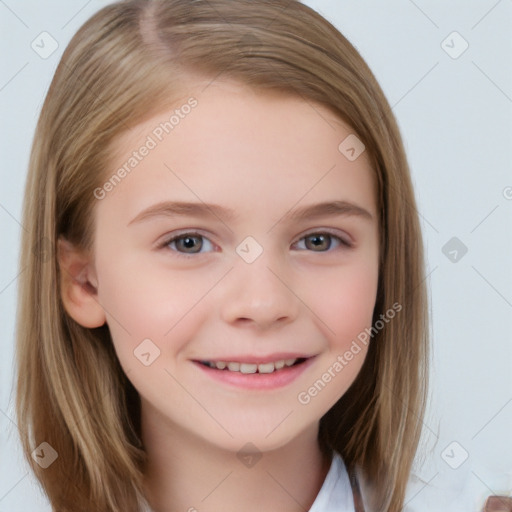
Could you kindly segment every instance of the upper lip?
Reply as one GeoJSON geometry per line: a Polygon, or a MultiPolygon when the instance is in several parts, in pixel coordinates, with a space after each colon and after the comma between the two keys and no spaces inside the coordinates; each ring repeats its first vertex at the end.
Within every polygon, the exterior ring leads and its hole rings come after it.
{"type": "Polygon", "coordinates": [[[198,361],[204,361],[215,362],[219,361],[230,362],[237,362],[241,363],[254,364],[258,363],[262,364],[291,359],[307,359],[313,356],[300,353],[278,353],[260,356],[248,355],[233,355],[218,357],[195,359],[198,361]]]}

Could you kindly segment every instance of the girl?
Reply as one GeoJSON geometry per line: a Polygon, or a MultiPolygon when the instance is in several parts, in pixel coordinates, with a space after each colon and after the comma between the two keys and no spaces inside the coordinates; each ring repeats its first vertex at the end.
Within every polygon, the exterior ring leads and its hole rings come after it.
{"type": "Polygon", "coordinates": [[[427,387],[427,322],[421,234],[405,155],[397,125],[380,87],[357,51],[329,22],[297,0],[125,0],[102,9],[79,30],[64,53],[43,106],[34,141],[25,198],[22,264],[18,326],[18,376],[17,411],[25,454],[56,511],[283,511],[401,511],[407,482],[420,434],[427,387]]]}

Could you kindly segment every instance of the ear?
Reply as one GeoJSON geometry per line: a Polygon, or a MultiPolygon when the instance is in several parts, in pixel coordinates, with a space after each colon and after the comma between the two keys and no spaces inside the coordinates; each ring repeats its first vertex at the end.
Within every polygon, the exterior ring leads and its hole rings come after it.
{"type": "Polygon", "coordinates": [[[105,312],[98,300],[97,293],[98,283],[93,264],[88,255],[60,236],[57,242],[57,257],[60,270],[60,290],[62,301],[67,312],[75,321],[84,327],[93,328],[102,326],[106,320],[105,312]]]}

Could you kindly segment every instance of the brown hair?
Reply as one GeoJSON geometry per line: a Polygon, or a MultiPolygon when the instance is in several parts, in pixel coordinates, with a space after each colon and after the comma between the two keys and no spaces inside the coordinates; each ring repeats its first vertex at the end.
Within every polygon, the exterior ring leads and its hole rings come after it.
{"type": "Polygon", "coordinates": [[[109,151],[115,138],[182,95],[188,79],[199,76],[214,80],[219,74],[258,89],[292,95],[326,106],[348,124],[365,145],[376,176],[380,216],[381,256],[375,320],[398,302],[404,310],[372,338],[364,365],[350,389],[320,421],[319,441],[322,448],[338,451],[348,466],[361,468],[372,494],[372,510],[395,512],[403,508],[405,489],[419,440],[427,390],[428,330],[422,240],[407,161],[397,124],[382,91],[363,59],[339,31],[313,10],[296,0],[125,0],[103,8],[82,26],[66,49],[51,84],[36,128],[25,194],[21,266],[17,328],[17,412],[25,454],[56,511],[136,511],[141,494],[145,455],[140,438],[138,395],[118,364],[107,327],[84,329],[66,314],[59,293],[60,272],[54,248],[60,235],[82,248],[93,247],[95,191],[109,170],[109,151]],[[29,455],[41,442],[49,442],[59,457],[48,469],[41,469],[29,455]]]}

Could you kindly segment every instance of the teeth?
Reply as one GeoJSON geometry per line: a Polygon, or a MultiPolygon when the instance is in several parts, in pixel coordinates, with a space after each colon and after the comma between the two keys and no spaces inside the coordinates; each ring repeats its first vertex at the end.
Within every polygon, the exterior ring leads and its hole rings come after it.
{"type": "Polygon", "coordinates": [[[209,361],[203,361],[203,363],[212,368],[222,370],[226,369],[233,372],[239,372],[245,374],[252,374],[256,373],[269,374],[281,369],[285,367],[289,367],[296,363],[297,359],[288,359],[268,363],[254,364],[234,362],[216,361],[215,362],[209,361]]]}
{"type": "Polygon", "coordinates": [[[256,364],[249,364],[244,363],[240,364],[240,372],[246,374],[256,373],[256,372],[258,369],[258,365],[256,364]]]}
{"type": "Polygon", "coordinates": [[[261,373],[273,373],[276,368],[275,367],[275,363],[270,362],[270,363],[263,364],[259,364],[258,367],[258,372],[261,373]]]}

